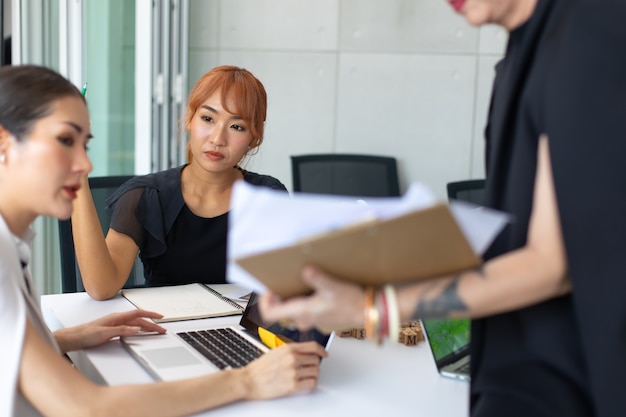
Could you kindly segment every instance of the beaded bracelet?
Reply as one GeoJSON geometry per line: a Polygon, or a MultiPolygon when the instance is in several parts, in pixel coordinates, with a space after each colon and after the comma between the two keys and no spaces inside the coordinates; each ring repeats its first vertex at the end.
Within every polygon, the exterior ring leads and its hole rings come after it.
{"type": "Polygon", "coordinates": [[[373,340],[376,344],[381,344],[383,340],[387,337],[395,341],[399,340],[400,324],[397,298],[394,287],[388,284],[381,289],[370,286],[365,287],[364,294],[364,320],[365,336],[369,339],[373,340]]]}
{"type": "Polygon", "coordinates": [[[377,308],[379,312],[379,320],[380,324],[379,329],[376,340],[376,343],[380,345],[383,339],[389,336],[389,313],[388,309],[387,298],[385,292],[380,290],[375,294],[377,294],[376,301],[377,308]]]}
{"type": "Polygon", "coordinates": [[[392,285],[388,284],[384,286],[384,294],[386,295],[387,307],[388,324],[389,332],[389,338],[394,341],[399,341],[400,325],[400,320],[399,307],[395,289],[392,285]]]}

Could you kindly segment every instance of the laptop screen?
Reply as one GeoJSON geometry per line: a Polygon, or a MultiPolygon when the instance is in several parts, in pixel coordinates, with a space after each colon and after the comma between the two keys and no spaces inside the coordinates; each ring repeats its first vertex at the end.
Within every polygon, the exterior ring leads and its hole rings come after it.
{"type": "Polygon", "coordinates": [[[466,351],[469,347],[470,337],[470,320],[466,319],[430,319],[422,321],[427,338],[436,361],[439,363],[466,351]]]}
{"type": "Polygon", "coordinates": [[[258,336],[258,328],[260,327],[269,331],[285,342],[301,342],[315,340],[322,346],[326,347],[329,341],[330,335],[322,333],[318,330],[314,329],[307,331],[300,331],[293,327],[278,322],[272,323],[268,323],[263,321],[257,305],[258,298],[256,294],[252,293],[247,306],[241,318],[240,325],[250,332],[254,335],[258,336]]]}

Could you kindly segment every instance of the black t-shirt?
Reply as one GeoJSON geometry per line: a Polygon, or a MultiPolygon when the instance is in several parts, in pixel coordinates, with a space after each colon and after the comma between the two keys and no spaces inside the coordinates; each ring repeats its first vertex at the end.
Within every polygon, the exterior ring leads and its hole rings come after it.
{"type": "Polygon", "coordinates": [[[157,286],[184,284],[197,282],[212,283],[226,283],[226,257],[228,221],[228,213],[211,218],[205,218],[197,216],[185,205],[176,219],[172,228],[166,237],[167,251],[161,255],[145,261],[151,277],[150,286],[157,286]]]}
{"type": "Polygon", "coordinates": [[[476,405],[482,395],[515,398],[542,410],[545,415],[626,416],[626,400],[620,387],[626,367],[626,340],[623,335],[626,324],[626,263],[622,260],[626,247],[626,200],[618,190],[626,189],[622,158],[626,153],[626,125],[623,121],[626,110],[626,60],[622,51],[626,48],[626,3],[620,0],[539,0],[533,17],[524,25],[511,33],[505,58],[498,66],[487,130],[487,175],[485,205],[512,213],[513,221],[494,243],[485,257],[489,259],[525,246],[532,207],[539,135],[547,135],[560,220],[573,292],[525,308],[472,321],[472,400],[476,405]]]}
{"type": "MultiPolygon", "coordinates": [[[[146,285],[151,286],[173,285],[197,282],[213,284],[226,283],[226,258],[228,219],[228,213],[211,218],[200,217],[191,212],[184,202],[180,182],[180,175],[184,166],[152,174],[134,178],[125,183],[107,200],[107,209],[111,215],[110,228],[131,237],[139,248],[139,255],[143,263],[146,285]]],[[[284,185],[275,178],[242,170],[245,181],[254,185],[286,191],[284,185]]]]}

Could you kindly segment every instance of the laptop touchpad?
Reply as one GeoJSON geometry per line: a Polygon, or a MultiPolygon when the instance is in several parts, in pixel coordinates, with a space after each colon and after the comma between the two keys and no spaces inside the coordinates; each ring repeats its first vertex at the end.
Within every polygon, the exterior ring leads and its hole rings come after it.
{"type": "Polygon", "coordinates": [[[163,368],[183,366],[193,365],[201,363],[199,359],[194,356],[191,352],[182,347],[167,347],[169,348],[146,349],[141,352],[153,365],[159,368],[163,368]]]}

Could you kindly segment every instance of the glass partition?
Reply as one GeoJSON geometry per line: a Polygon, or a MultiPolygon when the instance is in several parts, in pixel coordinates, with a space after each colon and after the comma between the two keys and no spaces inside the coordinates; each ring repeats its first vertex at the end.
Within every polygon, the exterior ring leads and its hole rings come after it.
{"type": "MultiPolygon", "coordinates": [[[[15,64],[36,64],[50,67],[66,75],[79,87],[87,83],[86,97],[90,112],[92,133],[94,137],[89,146],[89,154],[94,167],[90,177],[142,174],[179,165],[184,159],[184,142],[178,140],[176,127],[186,100],[187,42],[188,1],[181,0],[12,0],[13,37],[15,64]]],[[[37,289],[42,294],[60,292],[60,271],[58,241],[58,225],[55,219],[42,218],[37,220],[34,226],[38,236],[34,244],[31,268],[37,289]]]]}
{"type": "Polygon", "coordinates": [[[88,102],[91,118],[93,139],[90,144],[89,154],[92,160],[94,168],[91,176],[122,175],[133,174],[135,151],[134,143],[135,123],[135,0],[119,0],[97,1],[85,1],[84,29],[86,42],[84,47],[85,63],[85,80],[88,85],[86,97],[88,102]]]}

